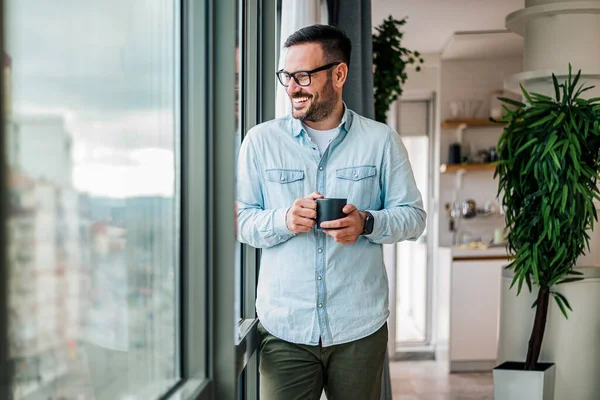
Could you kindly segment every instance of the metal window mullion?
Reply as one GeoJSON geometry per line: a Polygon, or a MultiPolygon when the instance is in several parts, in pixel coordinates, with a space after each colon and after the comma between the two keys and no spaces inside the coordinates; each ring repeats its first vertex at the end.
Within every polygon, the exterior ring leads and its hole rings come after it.
{"type": "Polygon", "coordinates": [[[235,0],[218,0],[211,3],[209,26],[209,42],[211,47],[209,61],[209,143],[209,177],[210,181],[208,229],[211,234],[209,238],[209,262],[212,285],[211,329],[212,333],[211,343],[213,350],[211,359],[212,373],[215,383],[215,398],[221,400],[233,399],[236,395],[237,377],[235,371],[236,363],[234,339],[234,328],[235,270],[234,266],[235,258],[234,206],[235,188],[234,154],[235,116],[233,112],[235,105],[235,35],[236,13],[235,0]]]}
{"type": "MultiPolygon", "coordinates": [[[[426,319],[426,344],[430,345],[434,342],[433,335],[434,294],[433,296],[435,274],[434,276],[434,254],[435,252],[433,239],[434,237],[433,229],[428,229],[427,238],[427,263],[426,268],[427,274],[426,307],[427,316],[426,319]]],[[[429,191],[428,198],[424,201],[429,201],[428,208],[427,225],[433,227],[434,223],[434,215],[433,211],[435,206],[434,202],[430,200],[434,191],[434,172],[431,166],[434,159],[435,148],[434,144],[436,97],[434,92],[428,102],[428,150],[429,154],[428,173],[428,179],[429,191]]]]}
{"type": "Polygon", "coordinates": [[[261,15],[261,30],[259,31],[261,35],[260,58],[260,72],[259,83],[261,87],[261,122],[275,118],[276,90],[276,79],[275,74],[278,61],[278,47],[279,37],[277,34],[277,0],[262,0],[261,15]]]}
{"type": "Polygon", "coordinates": [[[0,193],[0,264],[0,297],[0,398],[10,399],[13,376],[13,368],[9,358],[9,346],[8,305],[9,287],[8,283],[9,275],[7,247],[8,245],[8,193],[7,171],[5,169],[7,164],[6,159],[8,155],[5,148],[6,140],[5,130],[7,121],[4,112],[5,106],[4,101],[5,89],[3,61],[4,53],[4,39],[5,35],[4,26],[4,1],[0,0],[0,71],[2,71],[2,76],[0,80],[0,193]]]}
{"type": "Polygon", "coordinates": [[[208,275],[208,233],[207,229],[208,209],[207,138],[208,134],[207,123],[207,67],[206,62],[208,55],[207,3],[193,0],[183,0],[182,8],[181,67],[181,159],[181,230],[181,277],[180,282],[181,294],[182,342],[181,346],[182,368],[182,378],[187,381],[195,379],[206,379],[209,375],[209,316],[208,307],[210,303],[208,275]]]}
{"type": "MultiPolygon", "coordinates": [[[[256,77],[258,68],[258,50],[252,39],[258,37],[257,21],[258,11],[257,0],[246,0],[244,10],[245,27],[244,38],[244,65],[245,67],[243,72],[245,85],[244,95],[242,105],[244,109],[244,133],[259,122],[257,116],[257,110],[262,100],[259,93],[256,81],[256,77]]],[[[256,294],[255,289],[257,276],[256,271],[256,250],[250,246],[244,245],[244,250],[243,267],[242,272],[244,276],[243,305],[243,319],[255,319],[255,298],[256,294]]]]}

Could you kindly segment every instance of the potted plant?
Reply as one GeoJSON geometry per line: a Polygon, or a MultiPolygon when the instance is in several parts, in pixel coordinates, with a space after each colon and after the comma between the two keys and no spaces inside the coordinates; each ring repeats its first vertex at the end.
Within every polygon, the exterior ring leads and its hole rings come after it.
{"type": "Polygon", "coordinates": [[[503,192],[503,203],[508,234],[507,241],[508,250],[513,256],[511,263],[506,267],[514,272],[511,288],[517,284],[517,296],[525,283],[530,292],[536,287],[537,299],[532,306],[536,309],[525,362],[507,362],[494,369],[494,391],[496,400],[521,398],[532,399],[553,399],[555,366],[551,363],[540,363],[539,359],[549,306],[552,298],[564,316],[568,318],[567,310],[573,311],[568,301],[559,291],[561,284],[581,280],[582,273],[573,269],[577,260],[589,247],[589,234],[597,217],[593,199],[600,199],[598,186],[600,159],[600,111],[599,98],[584,99],[579,96],[593,87],[578,86],[581,70],[573,79],[570,64],[568,79],[559,85],[556,75],[552,75],[555,98],[536,93],[529,93],[521,86],[526,103],[500,97],[503,102],[518,107],[512,110],[505,107],[504,119],[507,124],[498,142],[499,159],[494,176],[499,176],[499,194],[503,192]]]}
{"type": "Polygon", "coordinates": [[[417,63],[416,71],[420,71],[420,66],[423,62],[419,52],[406,49],[402,45],[403,34],[399,29],[406,24],[406,16],[401,20],[396,20],[390,15],[383,23],[376,28],[377,33],[373,34],[372,39],[374,74],[374,97],[375,119],[380,122],[386,123],[386,114],[392,102],[398,98],[403,92],[402,86],[408,78],[405,70],[407,65],[417,63]]]}

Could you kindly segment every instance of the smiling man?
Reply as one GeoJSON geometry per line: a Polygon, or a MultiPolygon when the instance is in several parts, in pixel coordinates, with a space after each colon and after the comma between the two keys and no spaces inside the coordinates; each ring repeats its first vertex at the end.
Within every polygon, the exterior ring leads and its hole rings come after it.
{"type": "Polygon", "coordinates": [[[286,41],[285,69],[277,72],[278,81],[285,87],[292,104],[292,115],[264,123],[251,129],[241,147],[238,165],[238,237],[241,242],[263,249],[257,294],[256,306],[259,319],[261,400],[318,400],[324,388],[329,400],[379,400],[383,363],[387,345],[388,283],[383,260],[382,244],[417,239],[424,230],[426,217],[405,148],[396,132],[388,126],[363,117],[346,108],[341,98],[350,60],[351,43],[343,32],[333,26],[313,25],[295,32],[286,41]],[[315,229],[316,199],[325,197],[348,198],[344,218],[320,224],[323,229],[315,229]]]}

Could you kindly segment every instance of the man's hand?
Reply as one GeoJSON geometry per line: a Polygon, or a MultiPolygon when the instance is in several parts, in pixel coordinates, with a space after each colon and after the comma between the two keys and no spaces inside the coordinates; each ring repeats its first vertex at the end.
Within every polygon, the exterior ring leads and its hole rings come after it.
{"type": "Polygon", "coordinates": [[[321,226],[326,234],[332,236],[335,241],[341,244],[353,244],[363,232],[366,215],[363,213],[358,211],[356,207],[351,204],[347,204],[342,210],[347,216],[343,218],[332,221],[322,222],[321,226]]]}
{"type": "Polygon", "coordinates": [[[286,214],[286,225],[289,231],[295,234],[303,232],[309,232],[316,223],[316,207],[317,205],[315,199],[323,198],[324,196],[317,192],[314,192],[305,197],[296,199],[286,214]]]}

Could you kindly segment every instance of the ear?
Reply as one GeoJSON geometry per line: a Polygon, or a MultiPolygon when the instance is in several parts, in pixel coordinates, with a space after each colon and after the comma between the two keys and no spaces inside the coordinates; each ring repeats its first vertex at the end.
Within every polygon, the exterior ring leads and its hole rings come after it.
{"type": "Polygon", "coordinates": [[[348,67],[346,63],[341,63],[334,68],[333,73],[333,81],[335,86],[339,88],[342,88],[347,78],[348,71],[348,67]]]}

